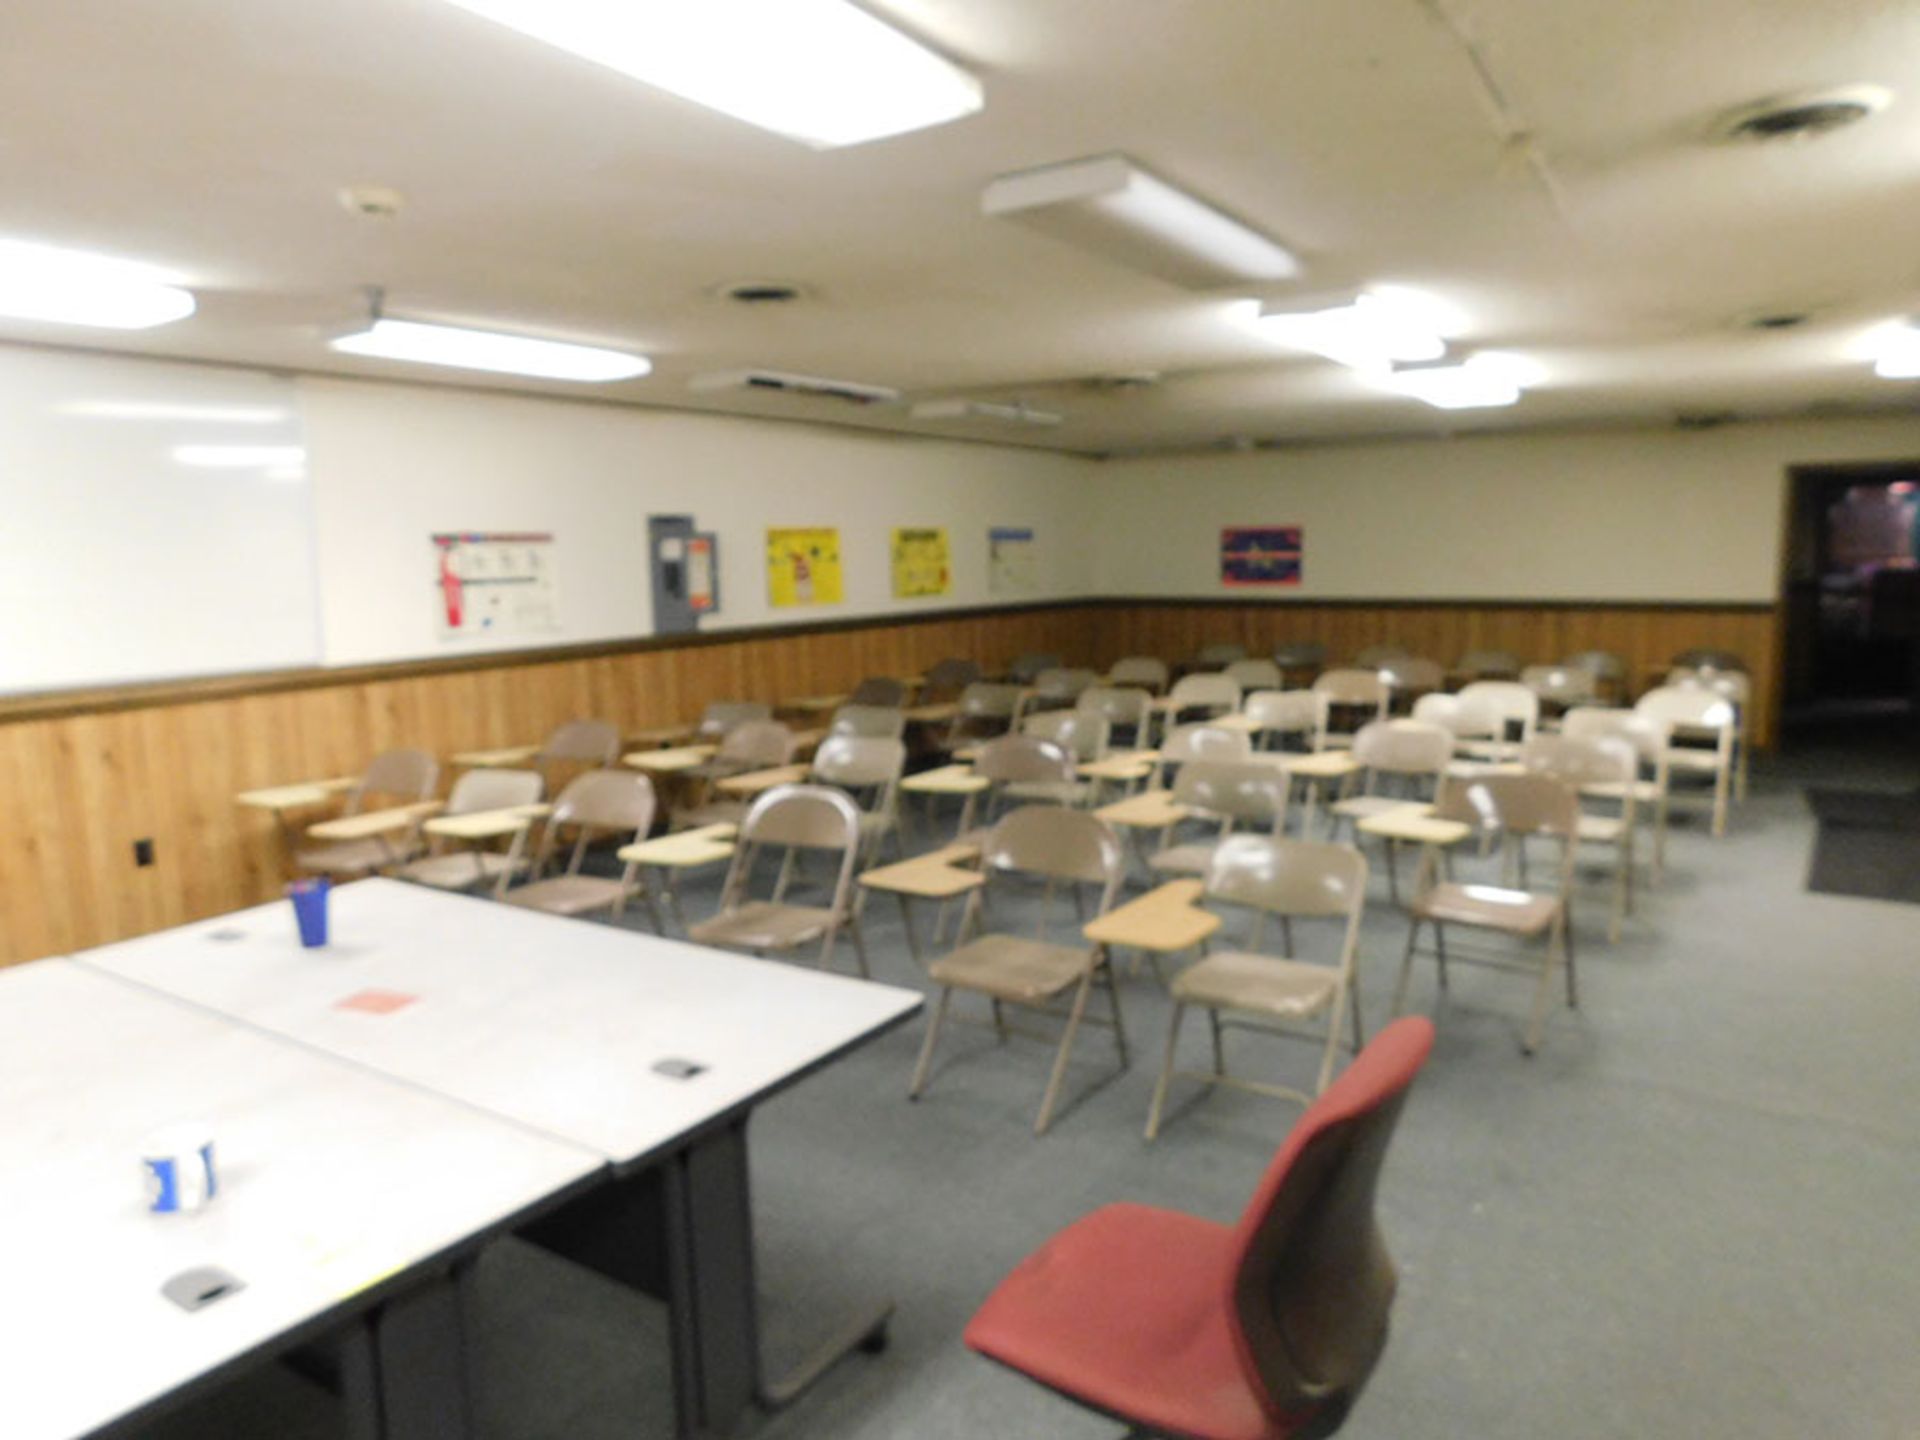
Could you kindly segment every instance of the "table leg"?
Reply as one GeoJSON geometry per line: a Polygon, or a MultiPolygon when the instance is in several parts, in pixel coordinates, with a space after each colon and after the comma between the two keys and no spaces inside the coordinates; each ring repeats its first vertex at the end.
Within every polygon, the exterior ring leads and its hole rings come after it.
{"type": "Polygon", "coordinates": [[[466,1440],[474,1434],[466,1320],[471,1264],[465,1261],[450,1271],[388,1300],[367,1315],[342,1344],[339,1354],[339,1376],[352,1440],[466,1440]]]}

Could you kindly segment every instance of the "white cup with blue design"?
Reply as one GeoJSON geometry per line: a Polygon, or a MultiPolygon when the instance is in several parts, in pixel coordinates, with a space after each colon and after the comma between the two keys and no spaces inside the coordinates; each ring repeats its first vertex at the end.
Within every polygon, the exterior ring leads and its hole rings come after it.
{"type": "Polygon", "coordinates": [[[218,1189],[214,1142],[206,1126],[176,1125],[151,1137],[141,1150],[148,1211],[157,1214],[190,1213],[201,1210],[215,1198],[218,1189]]]}

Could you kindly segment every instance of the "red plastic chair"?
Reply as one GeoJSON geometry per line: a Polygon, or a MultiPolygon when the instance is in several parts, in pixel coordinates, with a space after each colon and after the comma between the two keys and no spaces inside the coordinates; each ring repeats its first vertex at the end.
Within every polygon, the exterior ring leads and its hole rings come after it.
{"type": "Polygon", "coordinates": [[[1340,1426],[1385,1346],[1396,1276],[1373,1212],[1377,1177],[1407,1090],[1431,1051],[1432,1023],[1412,1016],[1386,1027],[1304,1114],[1267,1170],[1237,1225],[1227,1226],[1177,1212],[1129,1204],[1105,1206],[1061,1232],[1009,1275],[973,1318],[964,1336],[968,1346],[1081,1404],[1134,1426],[1134,1433],[1192,1440],[1263,1440],[1330,1435],[1340,1426]]]}

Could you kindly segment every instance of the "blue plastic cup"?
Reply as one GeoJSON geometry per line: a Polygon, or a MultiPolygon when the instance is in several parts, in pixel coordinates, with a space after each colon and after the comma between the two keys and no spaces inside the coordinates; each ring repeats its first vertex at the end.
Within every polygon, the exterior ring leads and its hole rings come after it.
{"type": "Polygon", "coordinates": [[[287,888],[294,909],[301,942],[304,947],[313,948],[325,946],[328,942],[328,898],[330,881],[323,877],[292,882],[287,888]]]}

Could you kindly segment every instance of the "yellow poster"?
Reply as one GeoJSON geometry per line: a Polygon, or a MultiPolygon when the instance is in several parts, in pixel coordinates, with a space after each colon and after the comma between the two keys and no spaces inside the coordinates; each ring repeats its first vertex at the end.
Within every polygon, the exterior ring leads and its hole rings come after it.
{"type": "Polygon", "coordinates": [[[785,607],[841,603],[843,591],[839,536],[836,528],[767,529],[767,566],[769,601],[775,607],[785,607]]]}
{"type": "Polygon", "coordinates": [[[891,554],[894,597],[905,598],[945,595],[952,589],[948,535],[944,528],[895,528],[892,532],[891,554]]]}

